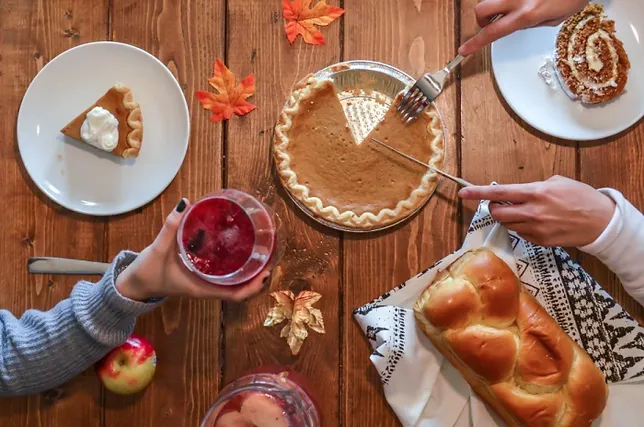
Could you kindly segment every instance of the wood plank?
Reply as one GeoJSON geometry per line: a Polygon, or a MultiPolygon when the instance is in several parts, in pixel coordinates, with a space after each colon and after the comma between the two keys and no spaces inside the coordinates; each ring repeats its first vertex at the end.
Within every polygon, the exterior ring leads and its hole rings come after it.
{"type": "MultiPolygon", "coordinates": [[[[207,78],[211,75],[214,58],[223,55],[224,29],[224,0],[151,0],[147,1],[113,0],[111,36],[114,40],[130,43],[147,50],[168,66],[183,88],[191,110],[191,142],[185,162],[178,176],[170,186],[157,200],[137,212],[112,220],[109,226],[109,250],[110,258],[124,248],[140,250],[150,243],[160,229],[166,216],[184,196],[194,200],[221,187],[221,127],[208,122],[209,114],[203,111],[194,95],[195,89],[207,89],[207,78]]],[[[151,340],[156,348],[159,362],[155,379],[143,395],[132,398],[122,398],[112,394],[106,394],[105,426],[133,425],[138,426],[197,426],[216,397],[219,381],[219,361],[220,303],[216,301],[201,301],[185,299],[171,299],[153,314],[140,320],[136,330],[151,340]]],[[[144,141],[151,145],[155,141],[144,141]]]]}
{"type": "MultiPolygon", "coordinates": [[[[621,191],[630,202],[641,211],[644,211],[644,189],[642,185],[642,172],[644,168],[644,127],[641,122],[624,134],[612,139],[593,144],[580,143],[580,158],[581,180],[597,188],[610,187],[621,191]]],[[[583,267],[633,316],[644,325],[644,308],[629,296],[624,290],[616,276],[595,258],[583,253],[581,257],[583,267]]]]}
{"type": "MultiPolygon", "coordinates": [[[[462,152],[461,174],[464,178],[476,184],[487,184],[493,181],[501,183],[519,183],[543,180],[557,174],[574,178],[576,174],[575,157],[575,145],[540,133],[521,120],[510,108],[504,100],[495,85],[491,70],[491,60],[488,47],[465,62],[462,67],[462,102],[461,106],[462,152]]],[[[477,0],[463,0],[461,10],[461,40],[466,40],[478,31],[474,10],[477,0]]],[[[464,230],[470,222],[476,208],[476,202],[469,201],[463,204],[464,230]]]]}
{"type": "MultiPolygon", "coordinates": [[[[340,275],[338,264],[339,234],[325,229],[309,220],[290,201],[271,172],[272,167],[269,152],[274,125],[294,83],[304,76],[339,60],[340,47],[339,34],[342,23],[336,22],[322,29],[326,40],[326,46],[312,46],[304,44],[300,38],[291,46],[285,36],[281,2],[254,1],[248,2],[233,1],[228,3],[228,32],[229,36],[227,62],[236,75],[242,77],[254,72],[257,80],[257,95],[249,100],[257,105],[257,110],[242,118],[235,117],[227,123],[227,186],[244,190],[261,198],[276,211],[283,221],[287,242],[286,254],[280,265],[283,278],[274,280],[272,289],[293,289],[296,293],[303,288],[314,290],[324,295],[318,305],[323,312],[326,328],[326,336],[311,331],[298,357],[292,357],[285,340],[278,338],[280,327],[270,330],[263,327],[262,323],[272,303],[268,295],[262,295],[242,305],[225,304],[225,363],[224,378],[226,384],[250,370],[264,364],[277,364],[290,367],[309,378],[319,393],[324,426],[338,426],[339,382],[340,275]]],[[[338,1],[328,2],[337,5],[338,1]]]]}
{"type": "MultiPolygon", "coordinates": [[[[644,198],[636,172],[642,169],[642,127],[636,125],[632,131],[609,143],[573,144],[543,134],[533,129],[514,114],[495,87],[491,74],[489,53],[487,48],[485,53],[467,61],[463,69],[463,95],[462,116],[463,142],[462,169],[463,177],[475,183],[486,183],[494,180],[505,183],[528,182],[546,179],[555,174],[577,178],[596,187],[611,186],[618,188],[641,209],[644,204],[644,198]],[[575,149],[579,149],[580,165],[576,171],[575,164],[575,149]],[[624,157],[635,163],[624,168],[624,157]],[[494,163],[494,168],[482,167],[494,163]],[[493,124],[504,123],[500,127],[493,124]]],[[[644,317],[643,309],[625,293],[612,273],[598,261],[587,255],[579,253],[577,257],[590,274],[598,280],[630,312],[641,321],[644,317]]],[[[475,0],[465,0],[462,5],[462,32],[463,40],[476,32],[477,28],[474,13],[475,0]]],[[[473,214],[474,204],[467,202],[464,213],[466,225],[473,214]]],[[[578,253],[573,249],[571,253],[578,253]]]]}
{"type": "MultiPolygon", "coordinates": [[[[576,174],[575,163],[575,145],[542,134],[530,127],[513,113],[496,88],[492,74],[489,47],[465,61],[462,67],[462,162],[462,177],[476,184],[487,184],[493,181],[501,183],[517,183],[543,180],[557,174],[574,178],[576,174]]],[[[463,0],[461,4],[461,40],[465,40],[479,31],[474,12],[478,0],[463,0]]],[[[464,212],[464,226],[468,227],[477,203],[466,202],[464,212]]]]}
{"type": "MultiPolygon", "coordinates": [[[[343,365],[343,422],[345,426],[393,426],[399,424],[385,399],[377,372],[369,360],[370,346],[353,319],[352,310],[393,288],[457,248],[458,236],[457,205],[455,201],[456,188],[451,182],[441,181],[438,190],[421,213],[403,225],[390,231],[360,237],[345,235],[343,271],[345,276],[344,296],[343,365]]],[[[425,72],[441,68],[452,58],[456,51],[454,22],[457,12],[454,1],[444,0],[370,2],[355,0],[344,0],[346,11],[344,39],[346,59],[369,59],[391,64],[418,78],[425,72]]],[[[457,85],[451,84],[437,102],[445,125],[447,159],[444,168],[455,174],[457,170],[457,85]]]]}
{"type": "MultiPolygon", "coordinates": [[[[29,177],[20,158],[16,143],[16,117],[24,92],[33,78],[44,65],[58,54],[81,43],[104,37],[106,28],[106,1],[86,2],[67,0],[37,1],[8,0],[0,3],[0,92],[2,96],[0,107],[0,134],[4,143],[0,149],[1,179],[0,196],[5,202],[5,220],[0,227],[5,237],[0,245],[0,255],[3,259],[4,289],[0,296],[0,307],[11,311],[20,317],[27,308],[47,310],[68,296],[78,277],[28,276],[25,267],[27,256],[40,255],[94,259],[101,260],[105,256],[103,246],[104,222],[73,214],[57,206],[38,190],[29,177]]],[[[0,425],[8,427],[69,425],[100,426],[102,411],[100,404],[101,389],[94,372],[90,371],[51,392],[27,398],[5,399],[0,402],[0,425]]]]}

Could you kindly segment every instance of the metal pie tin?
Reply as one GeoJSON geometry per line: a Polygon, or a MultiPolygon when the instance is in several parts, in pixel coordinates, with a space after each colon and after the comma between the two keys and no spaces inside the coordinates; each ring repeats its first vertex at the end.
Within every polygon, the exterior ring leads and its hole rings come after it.
{"type": "MultiPolygon", "coordinates": [[[[344,110],[350,128],[357,142],[361,143],[371,130],[381,121],[398,94],[415,83],[414,79],[404,72],[392,66],[380,62],[361,60],[355,60],[335,64],[327,67],[313,74],[317,79],[329,79],[333,81],[336,91],[344,110]]],[[[438,185],[439,175],[433,189],[418,207],[397,221],[378,227],[367,229],[338,224],[320,217],[313,212],[302,202],[291,194],[289,189],[282,184],[286,192],[294,203],[308,216],[320,224],[339,231],[354,233],[368,233],[380,231],[396,226],[412,217],[423,208],[435,192],[438,185]]],[[[445,142],[445,127],[440,112],[436,107],[440,120],[445,142]]],[[[445,143],[443,143],[445,156],[445,143]]]]}

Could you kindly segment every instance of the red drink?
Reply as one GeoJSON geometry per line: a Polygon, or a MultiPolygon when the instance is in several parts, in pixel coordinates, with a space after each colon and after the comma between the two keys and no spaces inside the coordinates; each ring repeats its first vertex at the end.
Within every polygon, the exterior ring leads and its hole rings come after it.
{"type": "Polygon", "coordinates": [[[320,427],[320,419],[314,402],[300,382],[302,378],[290,372],[283,370],[279,372],[258,373],[242,377],[225,387],[220,396],[211,409],[202,423],[201,427],[320,427]]]}
{"type": "Polygon", "coordinates": [[[210,195],[194,204],[184,216],[177,235],[181,256],[186,266],[193,272],[209,282],[220,285],[236,285],[248,282],[263,270],[271,262],[276,262],[276,253],[279,219],[267,207],[251,196],[236,190],[225,190],[210,195]]]}
{"type": "Polygon", "coordinates": [[[183,245],[186,250],[188,258],[197,269],[206,275],[220,276],[229,274],[239,269],[245,264],[252,254],[255,238],[254,228],[250,219],[239,205],[229,200],[220,198],[211,198],[198,203],[190,214],[190,219],[184,224],[183,235],[183,245]]]}

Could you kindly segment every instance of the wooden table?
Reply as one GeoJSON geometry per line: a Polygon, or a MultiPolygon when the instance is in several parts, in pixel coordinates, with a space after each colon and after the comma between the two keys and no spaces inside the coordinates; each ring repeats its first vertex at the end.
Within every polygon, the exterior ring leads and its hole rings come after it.
{"type": "MultiPolygon", "coordinates": [[[[325,426],[392,426],[398,424],[383,397],[378,377],[369,360],[369,346],[351,316],[353,309],[386,291],[458,248],[475,205],[456,201],[456,186],[443,180],[436,195],[417,217],[392,231],[358,237],[329,230],[315,224],[288,201],[272,174],[268,153],[276,118],[294,82],[308,73],[344,59],[370,59],[392,64],[415,76],[445,65],[461,42],[477,30],[473,10],[476,0],[331,0],[346,9],[345,17],[323,29],[327,46],[309,46],[299,40],[291,46],[284,35],[281,0],[0,0],[0,193],[5,210],[0,247],[3,275],[0,305],[18,315],[30,308],[48,309],[68,295],[76,278],[27,275],[25,263],[28,256],[42,255],[109,260],[123,248],[142,249],[154,238],[168,213],[184,195],[192,199],[221,187],[237,187],[263,198],[276,209],[287,225],[288,249],[272,288],[312,289],[324,294],[320,303],[327,329],[326,335],[311,334],[298,358],[291,356],[285,342],[278,337],[279,328],[267,329],[261,325],[271,302],[265,294],[243,305],[183,299],[172,300],[138,322],[137,331],[152,340],[158,352],[159,368],[153,384],[139,397],[119,397],[104,391],[92,370],[55,390],[37,396],[0,400],[0,425],[7,427],[92,427],[197,426],[222,386],[255,366],[276,363],[292,367],[308,376],[323,395],[321,403],[325,426]],[[129,43],[147,50],[166,64],[181,84],[191,109],[192,137],[187,159],[173,184],[153,203],[128,215],[107,219],[88,218],[61,210],[35,189],[19,159],[15,139],[16,116],[23,94],[36,73],[56,55],[78,44],[107,39],[129,43]],[[222,58],[238,76],[255,73],[257,80],[256,111],[223,124],[210,123],[193,92],[206,88],[215,58],[222,58]]],[[[469,59],[438,103],[447,128],[447,170],[475,183],[536,181],[561,173],[598,187],[610,186],[621,190],[638,208],[643,209],[644,128],[641,124],[617,137],[591,144],[574,144],[542,135],[520,121],[498,96],[490,70],[488,51],[469,59]]],[[[644,320],[644,310],[625,294],[614,276],[594,259],[577,253],[586,269],[637,319],[644,320]]]]}

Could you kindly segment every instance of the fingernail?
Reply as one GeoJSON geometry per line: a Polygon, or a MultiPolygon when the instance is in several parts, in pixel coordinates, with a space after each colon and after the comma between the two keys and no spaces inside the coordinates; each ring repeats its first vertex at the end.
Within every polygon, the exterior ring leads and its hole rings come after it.
{"type": "Polygon", "coordinates": [[[186,203],[184,199],[181,199],[181,200],[176,207],[176,211],[180,213],[184,211],[186,207],[186,203]]]}

